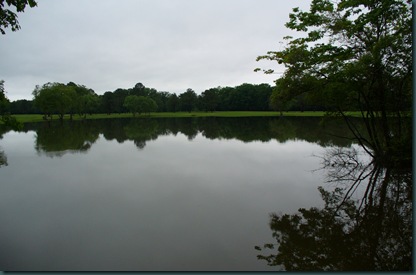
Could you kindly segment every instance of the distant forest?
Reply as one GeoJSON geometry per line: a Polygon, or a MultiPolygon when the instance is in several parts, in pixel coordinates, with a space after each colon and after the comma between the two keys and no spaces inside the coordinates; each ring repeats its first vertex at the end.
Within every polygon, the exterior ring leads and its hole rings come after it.
{"type": "MultiPolygon", "coordinates": [[[[198,96],[193,89],[188,89],[179,95],[146,87],[141,83],[137,83],[134,87],[127,89],[119,88],[112,92],[108,91],[101,95],[96,94],[94,90],[70,81],[68,84],[56,83],[47,83],[42,86],[37,86],[33,92],[34,100],[18,100],[10,102],[8,111],[12,114],[31,114],[58,115],[62,116],[66,114],[86,116],[87,114],[100,113],[110,114],[132,112],[132,115],[151,112],[181,112],[204,111],[208,112],[219,111],[265,111],[280,110],[276,104],[270,104],[274,88],[268,84],[244,84],[234,87],[220,87],[207,89],[198,96]]],[[[315,105],[301,96],[291,101],[290,105],[285,107],[285,111],[298,111],[325,110],[324,106],[315,105]]]]}

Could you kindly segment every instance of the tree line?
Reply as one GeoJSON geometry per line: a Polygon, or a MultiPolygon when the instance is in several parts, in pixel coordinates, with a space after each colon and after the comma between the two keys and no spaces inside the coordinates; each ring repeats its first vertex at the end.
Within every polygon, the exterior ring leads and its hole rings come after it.
{"type": "MultiPolygon", "coordinates": [[[[184,112],[203,111],[207,112],[222,111],[327,111],[332,108],[324,99],[319,100],[302,95],[290,99],[282,98],[277,87],[266,84],[251,84],[245,83],[235,87],[219,87],[207,89],[198,95],[193,89],[189,88],[181,94],[177,94],[146,87],[141,83],[137,83],[134,87],[125,89],[119,88],[113,91],[107,91],[100,96],[91,88],[72,82],[66,84],[60,83],[47,83],[41,86],[36,86],[33,92],[33,100],[22,99],[10,102],[5,98],[2,109],[12,114],[43,114],[47,119],[56,114],[60,119],[67,114],[85,117],[89,114],[99,113],[116,114],[132,112],[133,116],[153,112],[184,112]]],[[[355,110],[354,106],[350,105],[350,111],[355,110]]]]}
{"type": "Polygon", "coordinates": [[[188,89],[179,95],[146,87],[142,83],[138,83],[131,88],[125,89],[119,88],[112,92],[108,91],[101,95],[96,94],[95,91],[83,85],[70,82],[66,84],[60,83],[47,83],[41,86],[36,86],[33,92],[33,100],[18,100],[10,102],[5,106],[11,114],[43,114],[47,119],[56,114],[60,119],[67,114],[71,116],[76,115],[84,116],[95,113],[104,113],[109,114],[130,112],[134,115],[155,112],[183,112],[204,111],[208,112],[221,111],[263,111],[272,110],[269,100],[274,88],[267,84],[244,84],[234,87],[220,87],[207,89],[199,95],[192,89],[188,89]]]}

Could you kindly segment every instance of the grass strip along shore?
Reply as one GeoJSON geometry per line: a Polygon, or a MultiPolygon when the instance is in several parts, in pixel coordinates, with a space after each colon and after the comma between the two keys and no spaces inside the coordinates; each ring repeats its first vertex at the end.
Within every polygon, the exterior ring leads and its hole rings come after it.
{"type": "MultiPolygon", "coordinates": [[[[147,114],[136,115],[135,118],[175,118],[198,117],[267,117],[274,116],[279,117],[281,116],[280,112],[265,111],[218,111],[216,112],[158,112],[147,114]]],[[[73,120],[81,120],[119,118],[133,118],[132,113],[122,113],[120,114],[97,114],[87,115],[86,118],[77,115],[73,115],[73,120]]],[[[25,123],[32,122],[40,122],[45,121],[42,114],[19,114],[11,116],[15,117],[19,122],[25,123]]],[[[283,116],[311,117],[322,117],[328,114],[322,111],[306,111],[302,112],[298,111],[291,111],[289,112],[284,112],[283,116]]],[[[354,116],[358,116],[359,112],[350,112],[349,115],[354,116]]],[[[53,115],[51,120],[59,120],[58,115],[53,115]]],[[[71,116],[65,115],[63,120],[69,120],[71,116]]]]}

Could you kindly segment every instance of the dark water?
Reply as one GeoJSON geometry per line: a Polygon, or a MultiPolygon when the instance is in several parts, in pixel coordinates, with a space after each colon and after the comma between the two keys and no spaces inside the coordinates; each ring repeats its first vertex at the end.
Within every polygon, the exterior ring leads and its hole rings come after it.
{"type": "Polygon", "coordinates": [[[254,246],[273,240],[268,224],[271,212],[294,213],[300,207],[323,206],[317,187],[326,186],[322,171],[312,172],[320,167],[321,159],[315,155],[322,155],[330,146],[351,147],[350,141],[340,137],[347,135],[347,129],[333,120],[322,124],[319,119],[275,118],[197,118],[191,119],[135,119],[43,123],[25,125],[24,132],[4,132],[0,141],[2,164],[0,168],[0,270],[13,271],[62,271],[67,270],[90,271],[177,271],[245,271],[278,270],[258,260],[254,246]]]}

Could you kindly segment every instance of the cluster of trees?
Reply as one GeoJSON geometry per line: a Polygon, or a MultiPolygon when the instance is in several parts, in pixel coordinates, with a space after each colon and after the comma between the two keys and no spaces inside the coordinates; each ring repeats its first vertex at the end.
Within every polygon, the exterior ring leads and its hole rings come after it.
{"type": "Polygon", "coordinates": [[[70,82],[68,84],[54,83],[47,83],[42,86],[37,86],[33,92],[34,97],[33,104],[44,114],[45,118],[50,117],[54,114],[58,115],[61,120],[65,114],[70,114],[71,118],[74,113],[85,117],[87,113],[92,113],[94,109],[98,106],[98,98],[94,91],[83,86],[70,82]]]}
{"type": "Polygon", "coordinates": [[[108,91],[101,95],[97,95],[93,90],[81,85],[70,82],[68,84],[56,83],[47,83],[41,86],[37,86],[33,92],[34,100],[17,100],[10,103],[8,107],[11,114],[26,114],[43,113],[46,119],[55,114],[62,118],[65,114],[85,116],[94,113],[125,113],[130,112],[134,115],[143,113],[158,112],[180,112],[205,111],[209,112],[218,111],[260,111],[271,110],[268,102],[274,88],[267,84],[243,84],[236,87],[220,87],[207,89],[198,96],[194,90],[188,89],[180,95],[145,87],[142,83],[137,83],[134,87],[127,89],[117,89],[112,92],[108,91]]]}

